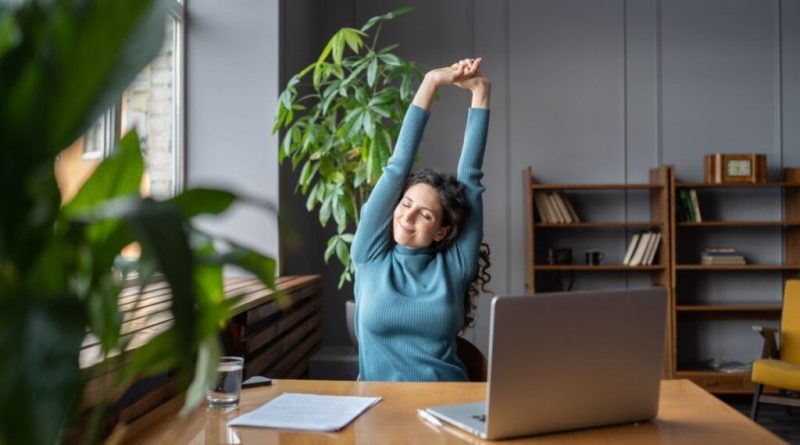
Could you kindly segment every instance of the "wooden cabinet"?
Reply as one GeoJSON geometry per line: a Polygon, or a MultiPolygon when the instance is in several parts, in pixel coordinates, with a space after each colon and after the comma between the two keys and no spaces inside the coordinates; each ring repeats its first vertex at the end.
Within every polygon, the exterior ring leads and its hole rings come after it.
{"type": "Polygon", "coordinates": [[[800,168],[786,168],[782,181],[753,184],[713,184],[676,181],[674,186],[671,230],[674,283],[673,350],[674,378],[689,378],[713,393],[752,393],[749,370],[725,369],[725,360],[747,364],[758,357],[760,338],[750,331],[750,325],[777,323],[780,317],[783,285],[786,279],[800,277],[800,168]],[[700,264],[700,252],[707,248],[734,248],[746,257],[746,264],[732,265],[716,265],[700,264]],[[681,190],[696,190],[703,222],[680,222],[675,202],[681,190]],[[739,347],[748,349],[747,357],[726,357],[732,348],[723,344],[732,334],[745,340],[739,347]]]}
{"type": "MultiPolygon", "coordinates": [[[[649,170],[649,181],[645,183],[596,183],[592,184],[542,183],[537,182],[530,167],[524,171],[526,250],[525,274],[527,293],[537,293],[573,289],[582,289],[580,278],[585,278],[582,284],[609,278],[598,286],[607,288],[660,286],[667,289],[671,308],[672,276],[671,192],[674,179],[674,170],[670,165],[649,170]],[[581,222],[558,223],[543,222],[536,207],[538,193],[546,194],[557,191],[573,204],[581,222]],[[660,232],[661,237],[652,265],[626,266],[622,261],[633,234],[638,231],[660,232]],[[580,249],[581,239],[590,243],[602,243],[606,259],[598,265],[587,265],[580,249]],[[569,248],[573,253],[570,264],[555,264],[548,252],[555,248],[569,248]]],[[[664,370],[663,375],[669,378],[672,371],[672,334],[667,334],[666,339],[664,370]]],[[[668,318],[666,326],[670,327],[674,324],[668,318]]],[[[597,290],[598,283],[591,286],[597,290]]]]}

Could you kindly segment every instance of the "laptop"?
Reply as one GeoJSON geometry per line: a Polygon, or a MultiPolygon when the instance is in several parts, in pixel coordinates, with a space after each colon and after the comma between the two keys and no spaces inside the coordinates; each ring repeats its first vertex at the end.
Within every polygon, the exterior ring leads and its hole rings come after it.
{"type": "Polygon", "coordinates": [[[665,288],[651,288],[611,291],[591,291],[535,294],[527,296],[495,296],[491,308],[489,366],[486,400],[473,403],[430,407],[425,411],[441,420],[485,439],[498,439],[650,420],[657,415],[664,345],[667,302],[665,288]]]}

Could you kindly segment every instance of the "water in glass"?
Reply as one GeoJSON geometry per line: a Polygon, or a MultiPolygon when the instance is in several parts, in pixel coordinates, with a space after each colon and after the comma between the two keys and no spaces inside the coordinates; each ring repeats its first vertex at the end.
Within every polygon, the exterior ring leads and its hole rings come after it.
{"type": "Polygon", "coordinates": [[[234,407],[238,405],[239,401],[242,379],[243,359],[238,357],[221,357],[218,369],[218,375],[217,382],[212,389],[207,392],[207,401],[209,407],[234,407]]]}

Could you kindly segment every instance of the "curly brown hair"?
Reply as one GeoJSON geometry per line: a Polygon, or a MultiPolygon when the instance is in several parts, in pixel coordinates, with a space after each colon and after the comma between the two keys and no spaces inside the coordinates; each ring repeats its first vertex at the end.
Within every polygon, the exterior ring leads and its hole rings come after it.
{"type": "MultiPolygon", "coordinates": [[[[443,240],[433,243],[430,248],[435,251],[443,251],[453,245],[462,231],[470,213],[470,208],[467,202],[464,185],[453,175],[430,169],[422,169],[409,175],[405,181],[404,191],[416,184],[423,183],[432,186],[436,191],[443,210],[442,226],[451,226],[443,240]]],[[[482,292],[490,292],[486,285],[492,279],[488,271],[491,264],[490,257],[490,249],[488,243],[482,242],[479,249],[478,265],[475,276],[468,286],[464,296],[464,319],[461,332],[463,332],[474,324],[474,313],[476,306],[476,298],[482,292]]]]}

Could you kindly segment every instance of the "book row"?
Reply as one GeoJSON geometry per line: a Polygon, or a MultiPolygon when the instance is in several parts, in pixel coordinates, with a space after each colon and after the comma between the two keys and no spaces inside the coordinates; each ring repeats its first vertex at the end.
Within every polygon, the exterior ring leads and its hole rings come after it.
{"type": "Polygon", "coordinates": [[[629,266],[648,265],[652,265],[658,251],[662,236],[661,232],[647,231],[633,234],[630,242],[627,247],[625,256],[622,263],[629,266]]]}
{"type": "Polygon", "coordinates": [[[679,221],[684,222],[702,222],[702,218],[696,190],[694,189],[680,189],[678,192],[678,198],[676,201],[676,215],[679,221]]]}
{"type": "Polygon", "coordinates": [[[539,192],[534,194],[534,201],[537,213],[541,222],[546,223],[573,223],[580,222],[580,219],[571,203],[562,192],[539,192]]]}

